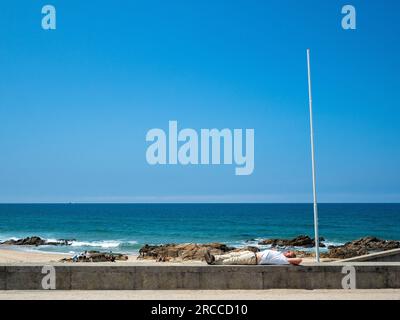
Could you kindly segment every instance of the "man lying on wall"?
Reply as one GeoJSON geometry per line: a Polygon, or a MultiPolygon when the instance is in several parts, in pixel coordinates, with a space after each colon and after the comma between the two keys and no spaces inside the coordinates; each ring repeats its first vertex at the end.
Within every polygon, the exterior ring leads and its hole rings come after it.
{"type": "Polygon", "coordinates": [[[232,252],[221,255],[213,255],[208,251],[206,252],[205,257],[206,262],[211,265],[286,265],[290,264],[294,265],[298,265],[302,262],[302,258],[296,258],[294,251],[287,251],[282,253],[278,251],[274,250],[263,250],[265,251],[255,252],[250,251],[232,252]]]}

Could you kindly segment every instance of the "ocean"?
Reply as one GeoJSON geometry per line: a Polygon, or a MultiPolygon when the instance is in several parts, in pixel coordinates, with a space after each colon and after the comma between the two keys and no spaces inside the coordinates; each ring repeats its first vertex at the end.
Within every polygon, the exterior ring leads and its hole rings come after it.
{"type": "MultiPolygon", "coordinates": [[[[313,209],[311,204],[0,204],[0,241],[31,236],[39,236],[46,239],[75,239],[70,246],[43,246],[20,249],[54,252],[74,253],[89,250],[111,251],[125,253],[136,253],[145,244],[185,243],[190,242],[200,243],[219,242],[234,246],[256,245],[260,239],[273,238],[291,238],[303,234],[313,237],[313,209]]],[[[326,239],[325,244],[339,244],[366,236],[374,236],[384,239],[400,240],[400,204],[319,204],[319,225],[320,235],[326,239]]]]}

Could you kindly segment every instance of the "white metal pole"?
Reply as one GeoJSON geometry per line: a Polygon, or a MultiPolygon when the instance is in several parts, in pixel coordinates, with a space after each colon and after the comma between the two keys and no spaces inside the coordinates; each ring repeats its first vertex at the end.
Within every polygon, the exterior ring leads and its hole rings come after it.
{"type": "Polygon", "coordinates": [[[316,262],[320,262],[319,251],[319,243],[318,220],[318,210],[317,206],[316,183],[315,165],[314,144],[313,120],[312,99],[312,93],[311,78],[310,55],[310,49],[307,49],[307,55],[308,77],[309,101],[310,123],[310,131],[311,145],[312,167],[313,193],[313,198],[314,220],[315,244],[316,262]]]}

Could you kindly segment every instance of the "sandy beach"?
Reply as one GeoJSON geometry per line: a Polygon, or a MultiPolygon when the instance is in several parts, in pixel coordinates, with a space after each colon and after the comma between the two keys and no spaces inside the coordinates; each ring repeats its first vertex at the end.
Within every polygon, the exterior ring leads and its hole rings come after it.
{"type": "Polygon", "coordinates": [[[46,253],[29,251],[25,251],[13,250],[8,248],[0,248],[0,263],[45,263],[56,262],[63,258],[71,257],[66,254],[52,253],[46,253]]]}
{"type": "MultiPolygon", "coordinates": [[[[70,258],[73,254],[54,253],[50,253],[34,251],[25,251],[12,249],[7,246],[0,246],[0,264],[37,263],[58,263],[62,259],[66,258],[70,258]]],[[[131,254],[127,255],[129,260],[110,262],[108,263],[111,265],[115,264],[138,263],[142,264],[145,263],[155,263],[164,265],[173,264],[205,264],[205,262],[199,261],[190,261],[160,262],[156,262],[155,260],[143,259],[137,260],[138,255],[131,254]]],[[[103,264],[108,262],[88,262],[85,264],[94,264],[99,263],[103,264]]]]}
{"type": "MultiPolygon", "coordinates": [[[[0,263],[54,263],[58,262],[64,258],[69,258],[73,255],[69,254],[55,253],[50,253],[30,251],[15,250],[5,247],[0,247],[0,263]]],[[[137,261],[142,261],[137,259],[137,255],[128,255],[128,261],[118,261],[115,263],[123,263],[137,261]]]]}
{"type": "MultiPolygon", "coordinates": [[[[50,253],[34,251],[27,251],[17,250],[13,249],[8,246],[0,246],[0,264],[19,263],[56,263],[65,258],[69,258],[73,255],[70,254],[56,253],[50,253]]],[[[137,259],[138,255],[130,254],[127,261],[119,261],[113,262],[118,264],[131,263],[155,263],[163,265],[164,264],[183,264],[205,264],[205,261],[187,261],[157,262],[154,260],[145,259],[145,260],[140,259],[140,260],[137,259]]],[[[314,263],[314,259],[310,257],[305,257],[302,264],[310,264],[314,263]]],[[[327,262],[332,261],[332,259],[322,259],[321,262],[327,262]]],[[[88,262],[91,263],[97,263],[95,262],[88,262]]]]}

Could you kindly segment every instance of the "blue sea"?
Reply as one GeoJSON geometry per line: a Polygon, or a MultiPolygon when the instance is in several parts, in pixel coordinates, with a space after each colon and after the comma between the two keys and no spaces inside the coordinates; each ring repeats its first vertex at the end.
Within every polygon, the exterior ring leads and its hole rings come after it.
{"type": "MultiPolygon", "coordinates": [[[[140,247],[147,244],[184,243],[190,242],[201,243],[220,242],[235,246],[255,245],[260,239],[271,238],[290,238],[303,234],[313,237],[313,209],[311,204],[0,204],[0,241],[36,235],[49,240],[64,239],[75,239],[70,246],[43,246],[19,249],[53,252],[75,253],[87,250],[96,250],[129,253],[137,253],[140,247]]],[[[400,204],[319,204],[319,223],[320,235],[326,239],[326,244],[339,244],[365,236],[374,236],[385,239],[400,240],[400,204]]]]}

